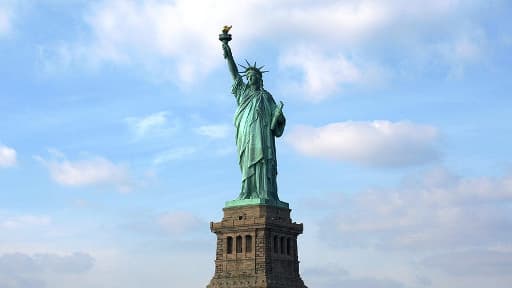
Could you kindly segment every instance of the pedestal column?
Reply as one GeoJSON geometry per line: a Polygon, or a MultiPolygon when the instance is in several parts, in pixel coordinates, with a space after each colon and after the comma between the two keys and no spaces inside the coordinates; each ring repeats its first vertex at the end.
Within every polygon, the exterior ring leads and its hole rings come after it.
{"type": "Polygon", "coordinates": [[[215,274],[207,288],[229,288],[227,287],[248,288],[306,288],[299,274],[299,264],[297,252],[297,237],[303,232],[303,225],[292,222],[290,215],[291,209],[266,205],[250,205],[248,206],[237,206],[224,208],[224,216],[221,222],[211,222],[211,231],[217,235],[217,250],[215,264],[215,274]]]}

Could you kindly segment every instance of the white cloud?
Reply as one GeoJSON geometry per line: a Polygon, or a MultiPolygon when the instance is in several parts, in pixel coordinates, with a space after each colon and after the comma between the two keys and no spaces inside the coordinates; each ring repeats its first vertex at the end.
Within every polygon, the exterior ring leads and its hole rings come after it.
{"type": "Polygon", "coordinates": [[[6,146],[0,145],[0,167],[8,167],[13,166],[16,164],[17,160],[17,155],[16,151],[12,148],[6,146]]]}
{"type": "Polygon", "coordinates": [[[443,169],[435,169],[407,179],[402,187],[386,190],[381,189],[364,191],[343,199],[333,220],[326,227],[336,227],[333,240],[337,242],[341,241],[346,245],[369,246],[381,249],[401,249],[426,252],[433,251],[454,251],[477,247],[488,249],[509,243],[512,238],[512,223],[509,213],[509,208],[512,203],[512,176],[508,175],[498,178],[465,178],[454,176],[443,169]]]}
{"type": "Polygon", "coordinates": [[[76,252],[68,255],[63,255],[51,253],[37,254],[31,255],[23,253],[11,253],[0,255],[0,287],[13,288],[47,287],[47,280],[45,276],[49,273],[63,276],[66,275],[73,275],[82,274],[91,270],[94,264],[94,259],[90,255],[85,253],[76,252]]]}
{"type": "Polygon", "coordinates": [[[166,123],[167,119],[166,118],[166,114],[165,112],[161,112],[146,117],[139,120],[135,125],[139,134],[143,135],[147,133],[148,130],[156,126],[156,127],[161,126],[166,123]]]}
{"type": "Polygon", "coordinates": [[[129,117],[124,120],[129,124],[131,128],[134,132],[136,138],[139,139],[146,137],[168,136],[174,133],[178,128],[178,120],[173,119],[173,123],[169,123],[169,112],[165,111],[161,111],[142,117],[129,117]]]}
{"type": "MultiPolygon", "coordinates": [[[[220,45],[217,37],[223,24],[233,24],[234,50],[239,51],[258,42],[272,42],[282,51],[288,51],[299,44],[314,43],[335,57],[313,56],[309,60],[320,60],[336,73],[338,81],[353,81],[360,78],[365,79],[365,70],[343,55],[351,55],[362,47],[379,45],[378,41],[392,41],[398,44],[394,47],[399,50],[405,47],[399,43],[418,43],[417,47],[427,46],[432,40],[432,34],[454,36],[444,28],[449,24],[454,34],[459,35],[459,30],[469,30],[460,20],[460,14],[469,9],[478,9],[480,2],[454,1],[410,1],[406,2],[393,0],[383,1],[366,0],[358,1],[331,1],[320,3],[305,0],[291,1],[242,1],[218,0],[136,1],[104,0],[90,4],[84,17],[91,33],[86,36],[87,42],[66,43],[55,48],[43,47],[43,50],[55,50],[57,53],[42,53],[43,64],[47,62],[45,58],[50,57],[50,62],[61,62],[65,67],[76,64],[98,66],[104,63],[114,63],[118,65],[134,65],[162,79],[177,79],[180,84],[190,84],[205,75],[223,62],[220,45]],[[337,63],[343,67],[333,67],[332,63],[337,63]]],[[[318,89],[318,80],[330,86],[321,91],[332,93],[333,80],[306,79],[311,90],[318,89]]],[[[302,67],[307,77],[310,67],[302,67]]],[[[450,43],[450,39],[441,41],[450,43]]],[[[300,64],[289,63],[296,66],[300,64]]]]}
{"type": "Polygon", "coordinates": [[[10,30],[10,21],[9,16],[7,13],[7,11],[1,10],[0,11],[0,35],[5,34],[10,30]]]}
{"type": "Polygon", "coordinates": [[[184,157],[195,153],[196,152],[196,148],[192,147],[178,147],[180,148],[175,148],[167,150],[160,153],[154,157],[153,162],[156,165],[175,160],[180,159],[184,157]]]}
{"type": "Polygon", "coordinates": [[[13,10],[13,2],[9,1],[2,1],[2,3],[0,3],[0,37],[4,35],[6,35],[10,33],[12,29],[13,10]]]}
{"type": "Polygon", "coordinates": [[[298,79],[296,83],[290,85],[292,89],[296,89],[302,91],[311,101],[320,101],[337,92],[342,84],[368,83],[377,81],[380,76],[377,68],[365,67],[355,64],[340,54],[329,57],[320,49],[301,47],[287,51],[281,56],[280,65],[285,71],[291,68],[301,71],[303,79],[298,79]]]}
{"type": "MultiPolygon", "coordinates": [[[[463,177],[456,175],[442,167],[438,167],[405,177],[398,187],[368,189],[340,194],[329,194],[318,198],[323,204],[321,209],[314,209],[319,217],[307,226],[314,230],[301,236],[302,262],[309,267],[317,267],[325,271],[333,270],[331,275],[312,275],[310,283],[320,287],[337,287],[334,283],[352,284],[356,287],[380,287],[378,283],[363,285],[364,281],[356,283],[351,280],[370,278],[385,280],[381,285],[392,285],[393,280],[403,283],[402,287],[481,287],[485,286],[508,287],[512,277],[511,259],[512,220],[510,213],[512,198],[511,173],[496,177],[463,177]],[[337,268],[343,267],[344,263],[351,263],[348,267],[351,276],[341,272],[336,276],[337,268]]],[[[318,205],[309,200],[303,210],[310,205],[318,205]]],[[[309,271],[305,268],[304,275],[309,271]]]]}
{"type": "Polygon", "coordinates": [[[194,130],[199,134],[214,139],[219,139],[226,138],[229,133],[231,129],[235,129],[230,125],[223,124],[220,124],[216,125],[207,125],[201,126],[194,130]]]}
{"type": "Polygon", "coordinates": [[[115,63],[119,65],[136,65],[164,80],[175,79],[180,83],[190,83],[198,77],[204,75],[222,60],[219,50],[220,45],[216,37],[223,24],[222,17],[227,11],[236,12],[229,9],[223,9],[213,1],[177,1],[173,3],[165,1],[149,1],[145,2],[112,0],[93,3],[89,8],[84,19],[91,29],[91,41],[87,43],[70,43],[63,45],[64,49],[58,47],[50,50],[57,50],[57,62],[60,54],[68,60],[62,62],[69,66],[76,62],[96,66],[106,63],[115,63]]]}
{"type": "Polygon", "coordinates": [[[65,159],[56,159],[46,160],[39,156],[35,156],[35,159],[41,162],[48,168],[53,180],[61,185],[75,187],[93,185],[111,185],[115,186],[122,192],[130,191],[132,186],[127,167],[121,164],[115,164],[107,159],[98,156],[80,160],[72,161],[65,159]]]}
{"type": "Polygon", "coordinates": [[[307,126],[297,126],[288,134],[287,140],[296,150],[305,155],[330,159],[353,162],[361,165],[383,167],[397,167],[427,163],[438,158],[439,154],[436,148],[436,143],[438,139],[438,132],[435,127],[407,122],[372,121],[374,122],[344,122],[332,123],[318,128],[307,126]]]}

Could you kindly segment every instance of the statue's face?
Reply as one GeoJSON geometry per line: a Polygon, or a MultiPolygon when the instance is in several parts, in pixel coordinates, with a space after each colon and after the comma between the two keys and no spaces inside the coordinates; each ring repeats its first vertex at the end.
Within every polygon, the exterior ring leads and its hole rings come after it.
{"type": "Polygon", "coordinates": [[[254,85],[258,87],[259,87],[260,83],[260,79],[261,80],[259,76],[256,72],[250,70],[246,73],[248,84],[250,85],[254,85]]]}

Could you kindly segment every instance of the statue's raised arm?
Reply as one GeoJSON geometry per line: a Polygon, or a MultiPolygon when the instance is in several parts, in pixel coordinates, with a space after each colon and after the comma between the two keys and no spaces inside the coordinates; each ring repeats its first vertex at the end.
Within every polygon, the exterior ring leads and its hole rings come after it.
{"type": "Polygon", "coordinates": [[[224,57],[227,61],[228,63],[228,67],[233,78],[233,80],[235,80],[239,77],[239,73],[231,51],[231,49],[228,44],[228,42],[232,39],[231,34],[228,34],[228,33],[232,26],[224,26],[223,30],[222,31],[223,33],[219,35],[219,40],[223,43],[222,46],[224,53],[224,57]]]}

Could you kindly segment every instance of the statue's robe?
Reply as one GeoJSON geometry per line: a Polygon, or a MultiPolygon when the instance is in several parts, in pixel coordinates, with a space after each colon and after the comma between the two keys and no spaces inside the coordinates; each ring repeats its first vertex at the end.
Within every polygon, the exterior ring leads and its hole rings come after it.
{"type": "Polygon", "coordinates": [[[285,123],[285,119],[282,113],[276,114],[276,110],[277,106],[271,94],[262,88],[257,91],[251,88],[248,84],[244,83],[240,75],[235,81],[231,92],[235,95],[238,106],[234,118],[234,124],[236,128],[236,142],[239,158],[239,163],[242,175],[242,179],[241,192],[238,199],[263,199],[278,200],[276,177],[277,175],[277,167],[275,143],[275,137],[280,137],[284,131],[285,123]],[[271,126],[274,117],[276,117],[275,126],[273,130],[271,126]]]}

